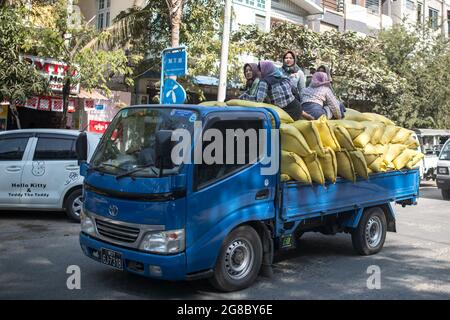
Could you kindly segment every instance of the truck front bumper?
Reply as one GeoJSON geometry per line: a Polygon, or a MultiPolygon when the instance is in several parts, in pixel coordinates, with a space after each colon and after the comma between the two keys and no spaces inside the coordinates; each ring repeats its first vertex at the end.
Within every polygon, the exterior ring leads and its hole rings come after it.
{"type": "Polygon", "coordinates": [[[121,253],[123,260],[123,269],[130,272],[152,278],[167,280],[183,280],[188,278],[186,275],[186,260],[185,253],[182,253],[174,255],[161,255],[146,253],[134,250],[131,250],[120,247],[98,240],[83,233],[80,233],[79,239],[82,250],[88,257],[101,263],[100,254],[101,249],[106,249],[121,253]]]}
{"type": "Polygon", "coordinates": [[[437,175],[436,182],[438,188],[441,189],[450,189],[450,176],[442,175],[437,175]]]}

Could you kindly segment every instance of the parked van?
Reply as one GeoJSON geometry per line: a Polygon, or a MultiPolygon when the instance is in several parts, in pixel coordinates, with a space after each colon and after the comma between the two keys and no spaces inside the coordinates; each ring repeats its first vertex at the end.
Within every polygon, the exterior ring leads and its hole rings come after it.
{"type": "Polygon", "coordinates": [[[441,191],[442,195],[445,200],[450,200],[450,140],[448,140],[443,147],[440,153],[438,162],[437,167],[437,186],[441,191]]]}
{"type": "MultiPolygon", "coordinates": [[[[65,210],[68,217],[79,222],[82,202],[82,190],[83,178],[80,174],[75,147],[76,140],[80,132],[71,130],[57,129],[26,129],[0,132],[0,210],[65,210]]],[[[100,135],[87,132],[88,139],[89,159],[100,139],[100,135]]]]}

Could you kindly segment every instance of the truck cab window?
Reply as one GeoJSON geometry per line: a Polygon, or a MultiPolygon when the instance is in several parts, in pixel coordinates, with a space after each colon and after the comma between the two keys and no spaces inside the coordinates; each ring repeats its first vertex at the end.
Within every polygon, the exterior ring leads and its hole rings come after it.
{"type": "MultiPolygon", "coordinates": [[[[195,175],[195,188],[199,189],[222,179],[233,174],[250,165],[258,161],[262,152],[259,147],[259,130],[263,128],[263,120],[224,120],[213,123],[208,129],[215,129],[219,130],[223,138],[222,160],[220,163],[206,164],[203,158],[202,164],[196,164],[195,175]],[[233,130],[236,133],[230,138],[234,139],[228,144],[233,146],[233,155],[231,158],[228,152],[232,150],[227,150],[227,129],[233,130]],[[240,135],[236,130],[240,129],[246,134],[240,135]],[[227,161],[227,154],[229,159],[233,161],[227,161]],[[242,141],[245,147],[242,149],[242,141]],[[256,148],[255,152],[250,148],[256,148]],[[241,148],[238,147],[240,143],[241,148]],[[245,159],[243,163],[242,158],[245,159]],[[244,154],[242,156],[242,150],[244,154]],[[256,158],[254,157],[256,153],[256,158]]],[[[208,142],[204,141],[202,148],[202,155],[205,156],[205,150],[215,140],[208,142]]],[[[212,156],[216,156],[213,151],[212,156]]]]}
{"type": "Polygon", "coordinates": [[[45,138],[39,137],[34,155],[33,160],[76,160],[77,158],[75,150],[75,139],[63,138],[45,138]]]}
{"type": "Polygon", "coordinates": [[[0,139],[0,161],[9,161],[22,160],[23,155],[28,142],[28,138],[24,137],[19,138],[4,138],[0,139]]]}

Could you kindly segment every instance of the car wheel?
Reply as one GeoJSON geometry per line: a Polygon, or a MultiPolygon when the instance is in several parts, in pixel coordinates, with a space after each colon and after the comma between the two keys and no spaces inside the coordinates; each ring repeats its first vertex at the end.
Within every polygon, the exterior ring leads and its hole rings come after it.
{"type": "Polygon", "coordinates": [[[229,292],[243,289],[251,285],[257,277],[262,263],[263,250],[261,240],[257,232],[251,226],[241,226],[234,230],[227,236],[222,245],[214,271],[214,275],[210,280],[214,287],[221,291],[229,292]]]}
{"type": "Polygon", "coordinates": [[[73,191],[67,196],[65,203],[65,207],[66,215],[72,220],[78,222],[80,222],[80,215],[82,207],[82,191],[81,189],[77,189],[73,191]]]}
{"type": "Polygon", "coordinates": [[[387,224],[385,215],[382,209],[378,207],[366,209],[357,228],[352,233],[352,241],[354,250],[361,255],[370,255],[378,253],[383,247],[385,241],[387,229],[387,224]]]}

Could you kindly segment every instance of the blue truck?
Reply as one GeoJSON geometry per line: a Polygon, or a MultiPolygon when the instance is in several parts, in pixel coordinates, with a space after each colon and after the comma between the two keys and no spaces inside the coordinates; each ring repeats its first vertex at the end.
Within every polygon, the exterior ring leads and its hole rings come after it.
{"type": "MultiPolygon", "coordinates": [[[[368,180],[358,179],[355,183],[339,178],[335,184],[312,185],[294,181],[282,182],[279,170],[271,174],[262,174],[262,168],[267,166],[265,158],[270,154],[280,157],[279,136],[270,134],[281,125],[278,114],[269,108],[229,107],[210,107],[191,105],[147,105],[124,108],[116,115],[103,136],[90,162],[86,164],[85,139],[81,134],[77,142],[77,151],[84,180],[80,241],[81,248],[88,257],[113,268],[153,278],[169,280],[192,280],[206,278],[220,291],[240,290],[251,285],[259,275],[271,276],[274,253],[296,247],[299,238],[303,233],[311,231],[330,235],[342,232],[350,234],[355,252],[361,255],[370,255],[379,252],[384,244],[387,231],[397,232],[393,205],[397,203],[403,206],[416,204],[419,188],[419,170],[408,170],[371,174],[368,180]],[[245,150],[245,162],[232,161],[208,164],[204,161],[175,163],[170,156],[174,146],[173,132],[180,128],[192,134],[191,149],[205,150],[212,142],[207,143],[195,136],[196,125],[202,129],[215,129],[222,133],[252,129],[267,133],[263,142],[257,141],[261,149],[254,160],[245,150]]],[[[251,140],[244,136],[244,142],[248,148],[251,140]]],[[[184,154],[185,158],[193,158],[193,154],[184,154]]]]}

